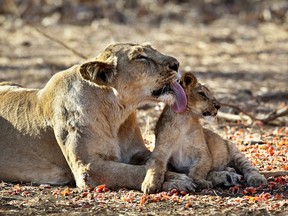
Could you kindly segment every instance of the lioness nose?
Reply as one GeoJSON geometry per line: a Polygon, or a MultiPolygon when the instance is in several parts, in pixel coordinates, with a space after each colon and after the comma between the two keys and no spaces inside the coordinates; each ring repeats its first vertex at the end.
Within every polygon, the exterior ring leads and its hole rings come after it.
{"type": "Polygon", "coordinates": [[[168,68],[169,66],[169,69],[171,69],[175,71],[178,71],[179,66],[179,62],[177,60],[173,60],[175,61],[169,62],[168,68]]]}

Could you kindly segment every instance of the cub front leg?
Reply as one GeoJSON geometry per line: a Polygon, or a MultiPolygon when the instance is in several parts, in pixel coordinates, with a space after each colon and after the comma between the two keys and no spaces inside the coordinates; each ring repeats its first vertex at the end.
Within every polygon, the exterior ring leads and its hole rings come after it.
{"type": "Polygon", "coordinates": [[[210,171],[212,163],[212,159],[210,153],[208,149],[205,150],[207,151],[201,151],[201,154],[199,154],[199,160],[196,160],[194,163],[196,164],[191,166],[188,176],[190,177],[197,186],[197,187],[201,189],[208,188],[212,188],[213,185],[211,181],[206,180],[208,172],[210,171]]]}

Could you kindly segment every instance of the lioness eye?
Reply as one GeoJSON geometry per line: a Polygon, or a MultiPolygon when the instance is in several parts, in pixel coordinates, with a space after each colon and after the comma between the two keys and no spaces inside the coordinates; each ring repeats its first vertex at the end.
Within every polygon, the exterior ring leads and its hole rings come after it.
{"type": "Polygon", "coordinates": [[[136,55],[136,59],[147,59],[147,57],[142,55],[138,55],[137,57],[136,55]]]}

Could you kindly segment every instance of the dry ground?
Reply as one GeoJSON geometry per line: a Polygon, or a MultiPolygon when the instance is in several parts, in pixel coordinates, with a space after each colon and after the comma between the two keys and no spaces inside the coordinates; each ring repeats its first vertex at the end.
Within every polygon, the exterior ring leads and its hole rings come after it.
{"type": "MultiPolygon", "coordinates": [[[[279,24],[266,22],[249,25],[242,23],[234,17],[225,16],[208,25],[189,23],[184,24],[169,22],[153,27],[143,24],[135,26],[117,25],[105,20],[94,21],[91,25],[82,26],[63,24],[41,27],[43,31],[63,42],[89,58],[95,56],[109,44],[115,42],[149,42],[161,52],[175,56],[181,62],[180,71],[194,71],[201,82],[205,83],[213,89],[217,98],[222,102],[234,104],[251,113],[260,117],[274,110],[286,106],[288,99],[288,27],[286,23],[279,24]]],[[[189,215],[193,214],[234,215],[288,215],[288,176],[269,178],[269,186],[254,189],[243,186],[238,188],[205,190],[194,194],[161,193],[154,196],[144,197],[140,192],[125,190],[114,190],[106,192],[106,188],[97,188],[92,191],[79,191],[72,187],[52,187],[48,185],[35,186],[28,184],[21,185],[4,183],[0,183],[0,215],[38,215],[46,214],[57,215],[61,214],[82,215],[113,215],[117,214],[126,215],[189,215]]],[[[72,65],[85,61],[59,44],[46,38],[31,26],[24,23],[19,19],[12,21],[0,15],[0,81],[14,81],[28,87],[34,87],[41,88],[53,74],[72,65]]],[[[245,154],[261,171],[278,170],[287,170],[287,156],[288,136],[287,118],[280,118],[271,125],[264,125],[259,122],[251,122],[240,121],[236,122],[220,120],[218,125],[214,123],[213,127],[226,138],[233,140],[245,154]]],[[[139,121],[148,146],[153,148],[153,127],[162,107],[158,105],[139,110],[139,121]]],[[[228,107],[223,107],[221,111],[237,114],[238,112],[228,107]]]]}

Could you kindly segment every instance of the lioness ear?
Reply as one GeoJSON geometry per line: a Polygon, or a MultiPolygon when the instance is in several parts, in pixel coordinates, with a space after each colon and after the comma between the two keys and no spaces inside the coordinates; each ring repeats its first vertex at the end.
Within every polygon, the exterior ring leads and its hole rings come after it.
{"type": "Polygon", "coordinates": [[[198,81],[196,77],[195,78],[194,74],[187,72],[188,73],[184,73],[181,78],[181,81],[180,82],[183,87],[190,86],[195,87],[195,85],[196,85],[198,81]]]}
{"type": "Polygon", "coordinates": [[[116,74],[116,64],[113,60],[113,62],[106,63],[108,62],[93,61],[90,61],[90,62],[85,63],[80,66],[80,73],[83,78],[90,81],[100,85],[103,85],[108,84],[112,82],[116,74]]]}

